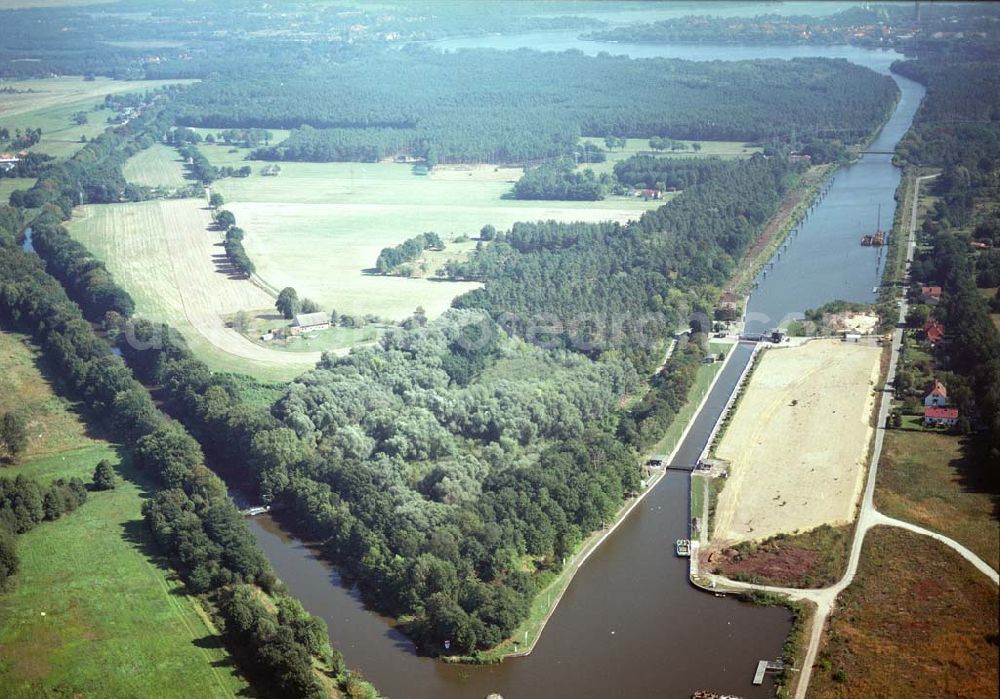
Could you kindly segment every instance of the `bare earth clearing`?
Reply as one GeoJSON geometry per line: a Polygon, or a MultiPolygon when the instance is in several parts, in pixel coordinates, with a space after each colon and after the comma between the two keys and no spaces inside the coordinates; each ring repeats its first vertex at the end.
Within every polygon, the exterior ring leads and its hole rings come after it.
{"type": "Polygon", "coordinates": [[[823,524],[843,524],[851,521],[863,485],[864,463],[872,433],[870,419],[875,403],[872,389],[878,377],[881,349],[837,340],[817,340],[797,347],[768,350],[762,358],[715,455],[731,462],[730,475],[718,501],[713,540],[720,543],[763,539],[777,534],[808,530],[823,524]]]}
{"type": "Polygon", "coordinates": [[[197,348],[199,336],[235,362],[231,369],[247,362],[264,366],[289,366],[304,370],[319,361],[320,353],[286,353],[260,347],[225,326],[222,316],[241,310],[272,309],[274,301],[269,295],[249,281],[232,276],[221,245],[221,233],[209,229],[211,217],[202,200],[186,199],[129,204],[82,207],[70,227],[73,234],[106,263],[114,276],[135,298],[139,315],[175,324],[197,348]]]}

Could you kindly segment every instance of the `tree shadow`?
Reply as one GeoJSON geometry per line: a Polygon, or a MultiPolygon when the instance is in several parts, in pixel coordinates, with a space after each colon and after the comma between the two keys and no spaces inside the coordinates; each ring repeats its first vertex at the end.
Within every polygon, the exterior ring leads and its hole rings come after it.
{"type": "Polygon", "coordinates": [[[990,496],[993,506],[992,517],[994,521],[1000,522],[1000,472],[989,466],[990,461],[987,455],[979,453],[987,449],[985,444],[978,443],[974,437],[963,437],[960,442],[961,446],[961,456],[951,461],[949,465],[958,476],[958,483],[964,492],[983,494],[990,496]]]}

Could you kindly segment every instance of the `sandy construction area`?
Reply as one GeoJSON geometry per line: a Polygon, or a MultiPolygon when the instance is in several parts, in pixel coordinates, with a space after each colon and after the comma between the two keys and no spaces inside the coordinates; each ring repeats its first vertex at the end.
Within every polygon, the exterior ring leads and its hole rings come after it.
{"type": "Polygon", "coordinates": [[[717,543],[764,539],[775,534],[809,530],[823,524],[847,523],[854,518],[856,502],[862,491],[866,457],[872,432],[870,417],[875,405],[874,387],[877,383],[881,349],[837,340],[816,340],[798,347],[767,350],[760,362],[715,455],[730,462],[730,475],[718,501],[712,536],[717,543]]]}

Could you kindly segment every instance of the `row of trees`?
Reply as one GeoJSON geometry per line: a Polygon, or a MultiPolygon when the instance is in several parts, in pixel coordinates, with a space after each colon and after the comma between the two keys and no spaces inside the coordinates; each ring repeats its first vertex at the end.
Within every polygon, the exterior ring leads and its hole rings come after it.
{"type": "MultiPolygon", "coordinates": [[[[0,322],[29,331],[53,366],[60,367],[64,384],[85,402],[93,414],[104,415],[116,433],[132,447],[135,463],[159,481],[161,487],[142,509],[156,539],[193,591],[216,592],[233,583],[252,583],[280,597],[271,568],[253,539],[221,480],[204,466],[200,446],[179,424],[167,421],[158,413],[147,391],[134,378],[121,359],[93,331],[57,281],[47,274],[37,257],[18,250],[12,233],[0,237],[0,322]]],[[[270,657],[274,684],[289,696],[317,696],[321,693],[312,673],[302,676],[300,641],[274,647],[270,657]]],[[[227,625],[238,621],[224,616],[227,625]]]]}

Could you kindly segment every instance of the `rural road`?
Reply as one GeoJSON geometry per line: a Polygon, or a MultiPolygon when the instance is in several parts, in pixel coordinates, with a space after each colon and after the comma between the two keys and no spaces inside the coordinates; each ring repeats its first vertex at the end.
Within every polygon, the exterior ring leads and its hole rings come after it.
{"type": "MultiPolygon", "coordinates": [[[[807,651],[802,663],[801,672],[795,695],[796,699],[805,698],[827,620],[834,607],[838,595],[852,583],[858,569],[865,535],[874,526],[892,526],[930,537],[952,548],[998,585],[1000,581],[999,573],[967,548],[950,538],[911,523],[889,517],[877,511],[874,504],[874,495],[878,466],[884,441],[886,421],[891,407],[891,400],[907,310],[906,298],[902,296],[897,326],[893,333],[890,360],[877,418],[875,436],[865,488],[846,572],[842,579],[830,587],[819,589],[786,588],[743,583],[713,574],[703,575],[715,589],[755,590],[783,595],[793,600],[808,600],[816,605],[807,651]]],[[[909,280],[909,272],[916,246],[915,234],[920,183],[938,176],[930,175],[916,178],[914,188],[907,245],[905,282],[909,280]]]]}

